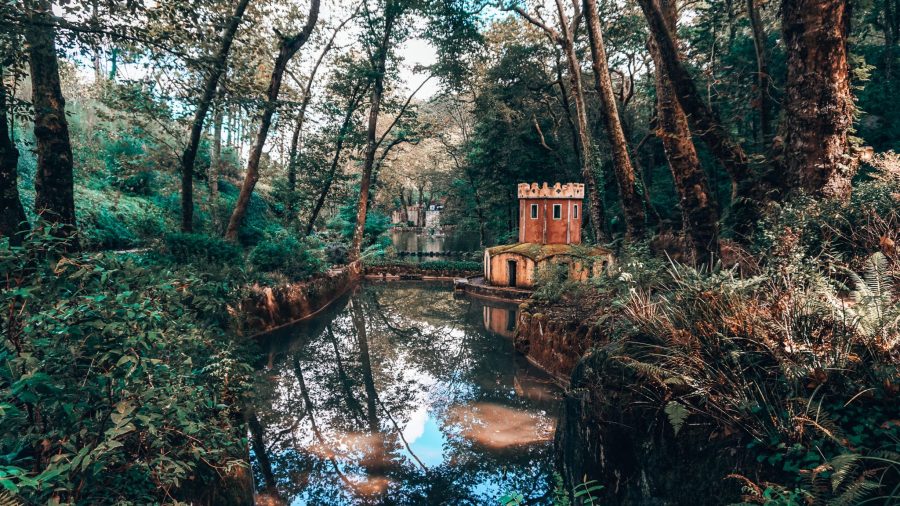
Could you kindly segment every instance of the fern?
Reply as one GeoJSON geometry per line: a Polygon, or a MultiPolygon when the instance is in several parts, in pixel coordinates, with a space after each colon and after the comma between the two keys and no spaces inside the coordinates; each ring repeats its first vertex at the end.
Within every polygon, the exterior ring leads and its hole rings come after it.
{"type": "Polygon", "coordinates": [[[9,491],[2,491],[0,494],[0,506],[21,506],[22,502],[17,498],[9,491]]]}
{"type": "Polygon", "coordinates": [[[683,405],[675,401],[669,401],[665,406],[664,410],[673,428],[675,435],[677,435],[685,422],[690,413],[683,405]]]}

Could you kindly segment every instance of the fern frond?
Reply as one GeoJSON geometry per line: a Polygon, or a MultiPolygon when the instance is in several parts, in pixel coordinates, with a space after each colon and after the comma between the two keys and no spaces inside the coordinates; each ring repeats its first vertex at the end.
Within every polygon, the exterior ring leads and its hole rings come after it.
{"type": "Polygon", "coordinates": [[[860,455],[853,453],[846,453],[834,457],[829,463],[833,470],[831,478],[831,484],[832,490],[839,490],[845,483],[858,477],[860,469],[860,455]]]}
{"type": "Polygon", "coordinates": [[[7,491],[2,491],[0,494],[0,506],[21,506],[23,503],[15,496],[11,492],[7,491]]]}
{"type": "Polygon", "coordinates": [[[880,488],[878,483],[861,477],[836,497],[827,502],[828,506],[851,506],[859,504],[863,499],[880,488]]]}

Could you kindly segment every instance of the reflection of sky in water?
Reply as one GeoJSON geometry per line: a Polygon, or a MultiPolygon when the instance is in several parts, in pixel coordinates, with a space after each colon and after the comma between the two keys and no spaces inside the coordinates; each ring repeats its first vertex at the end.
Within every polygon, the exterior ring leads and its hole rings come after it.
{"type": "MultiPolygon", "coordinates": [[[[431,467],[439,465],[444,461],[443,446],[446,440],[436,419],[428,414],[426,410],[421,410],[416,412],[410,422],[404,430],[404,435],[410,443],[411,450],[426,466],[431,467]],[[415,418],[419,413],[423,413],[420,418],[415,418]],[[412,435],[405,435],[408,430],[412,435]]],[[[406,456],[411,458],[410,453],[406,451],[406,456]]]]}
{"type": "MultiPolygon", "coordinates": [[[[537,505],[545,493],[552,468],[551,443],[558,401],[556,388],[514,351],[510,340],[484,330],[481,303],[453,299],[451,290],[422,284],[366,285],[346,306],[294,331],[293,342],[274,355],[273,369],[263,372],[255,401],[279,495],[293,504],[495,504],[498,498],[513,489],[524,493],[537,505]],[[309,413],[297,375],[301,374],[313,409],[309,413]]],[[[265,485],[259,462],[253,464],[259,490],[265,485]]]]}

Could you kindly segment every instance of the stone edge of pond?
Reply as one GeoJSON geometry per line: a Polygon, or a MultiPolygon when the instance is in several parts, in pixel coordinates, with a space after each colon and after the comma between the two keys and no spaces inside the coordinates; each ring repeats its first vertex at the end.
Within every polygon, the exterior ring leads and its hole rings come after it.
{"type": "Polygon", "coordinates": [[[242,325],[244,334],[254,336],[275,330],[280,327],[312,318],[328,307],[357,284],[363,276],[363,270],[358,261],[338,269],[331,269],[323,274],[302,282],[290,283],[274,286],[252,285],[249,296],[240,303],[239,312],[243,317],[242,325]]]}

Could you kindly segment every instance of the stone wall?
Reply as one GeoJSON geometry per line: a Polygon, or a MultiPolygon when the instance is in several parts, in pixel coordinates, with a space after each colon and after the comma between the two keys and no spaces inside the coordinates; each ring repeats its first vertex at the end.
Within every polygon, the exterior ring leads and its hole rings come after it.
{"type": "Polygon", "coordinates": [[[281,326],[311,317],[329,305],[357,283],[361,276],[361,267],[358,262],[339,269],[333,269],[308,281],[274,286],[254,285],[248,298],[240,304],[239,311],[243,320],[243,330],[248,336],[271,330],[281,326]]]}
{"type": "Polygon", "coordinates": [[[517,350],[525,355],[532,362],[552,375],[562,384],[568,384],[570,376],[575,366],[594,340],[595,327],[586,322],[572,321],[565,322],[551,321],[545,313],[533,312],[526,303],[520,311],[514,343],[517,350]]]}

